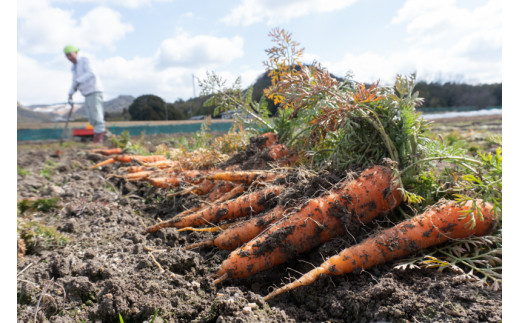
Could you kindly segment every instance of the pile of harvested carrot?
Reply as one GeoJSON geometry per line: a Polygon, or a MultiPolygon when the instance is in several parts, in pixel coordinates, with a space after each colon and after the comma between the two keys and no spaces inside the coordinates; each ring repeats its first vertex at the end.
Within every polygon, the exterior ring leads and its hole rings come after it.
{"type": "MultiPolygon", "coordinates": [[[[290,152],[284,145],[278,143],[276,135],[269,133],[262,136],[263,143],[258,153],[269,157],[271,169],[240,170],[232,157],[219,168],[215,167],[203,169],[192,167],[183,161],[167,159],[164,155],[137,156],[124,154],[119,150],[93,152],[113,157],[92,166],[93,169],[116,163],[133,165],[119,167],[119,173],[108,175],[130,181],[143,181],[156,187],[170,189],[168,196],[194,194],[200,197],[201,203],[186,210],[165,221],[160,221],[145,228],[146,234],[170,227],[183,231],[198,231],[217,232],[214,237],[188,245],[185,249],[213,247],[232,251],[214,275],[214,284],[218,284],[227,279],[245,278],[283,263],[324,243],[344,234],[353,226],[365,225],[377,218],[393,212],[403,201],[403,193],[394,171],[389,167],[377,165],[366,169],[353,178],[346,178],[330,190],[315,198],[310,199],[295,208],[283,206],[279,197],[286,189],[287,166],[295,162],[298,155],[290,152]]],[[[483,235],[491,231],[495,220],[489,205],[479,202],[482,216],[475,216],[469,204],[457,205],[452,201],[437,206],[424,213],[374,235],[359,244],[346,249],[295,281],[274,291],[265,297],[266,300],[297,287],[310,284],[322,274],[338,275],[369,268],[422,249],[454,239],[483,235]],[[466,225],[472,215],[476,219],[474,228],[466,225]]]]}

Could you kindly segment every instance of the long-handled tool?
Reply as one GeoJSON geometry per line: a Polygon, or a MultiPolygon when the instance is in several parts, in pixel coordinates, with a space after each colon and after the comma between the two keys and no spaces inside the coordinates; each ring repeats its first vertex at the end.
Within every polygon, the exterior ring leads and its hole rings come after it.
{"type": "Polygon", "coordinates": [[[68,114],[67,120],[64,128],[62,132],[62,135],[60,141],[60,146],[62,146],[64,137],[67,129],[68,128],[68,124],[74,107],[72,101],[69,101],[71,108],[68,114]]]}

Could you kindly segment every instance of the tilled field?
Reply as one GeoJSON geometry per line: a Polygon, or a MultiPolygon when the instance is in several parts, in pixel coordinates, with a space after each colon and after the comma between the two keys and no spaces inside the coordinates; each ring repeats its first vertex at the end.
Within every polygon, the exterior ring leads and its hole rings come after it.
{"type": "Polygon", "coordinates": [[[193,197],[165,198],[167,190],[106,176],[116,171],[118,164],[94,170],[87,169],[91,164],[106,158],[89,152],[87,147],[66,148],[57,153],[58,145],[19,145],[18,152],[19,172],[17,186],[18,199],[59,199],[58,206],[49,210],[27,210],[18,216],[19,234],[25,238],[25,253],[17,260],[17,317],[19,322],[119,322],[119,315],[127,322],[149,322],[157,311],[155,322],[444,322],[497,322],[502,320],[502,291],[493,292],[460,274],[449,270],[421,269],[398,270],[392,262],[355,274],[322,277],[313,284],[281,295],[267,302],[262,299],[274,288],[319,265],[323,260],[369,234],[376,226],[389,227],[389,219],[383,218],[368,226],[359,228],[355,239],[347,236],[335,239],[294,260],[246,279],[229,280],[214,286],[212,276],[230,252],[213,248],[184,250],[183,246],[208,238],[214,233],[180,232],[174,228],[166,228],[150,234],[144,234],[144,227],[169,218],[194,203],[193,197]]]}

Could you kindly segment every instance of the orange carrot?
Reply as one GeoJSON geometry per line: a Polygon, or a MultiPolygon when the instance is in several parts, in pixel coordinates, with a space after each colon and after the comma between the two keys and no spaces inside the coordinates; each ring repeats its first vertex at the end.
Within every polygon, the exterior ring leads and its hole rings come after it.
{"type": "Polygon", "coordinates": [[[166,177],[160,177],[148,178],[149,183],[154,187],[163,188],[177,187],[181,184],[181,180],[176,176],[170,176],[166,177]]]}
{"type": "Polygon", "coordinates": [[[224,194],[232,190],[236,185],[232,183],[225,181],[218,181],[208,194],[207,196],[207,200],[210,201],[214,201],[224,194]]]}
{"type": "Polygon", "coordinates": [[[265,143],[261,146],[264,148],[270,147],[271,146],[275,144],[278,140],[278,135],[274,133],[270,132],[269,133],[265,133],[261,135],[262,140],[263,139],[266,138],[265,141],[265,143]]]}
{"type": "Polygon", "coordinates": [[[176,217],[164,222],[159,223],[160,227],[158,228],[171,227],[181,228],[190,226],[195,227],[206,224],[216,224],[221,221],[243,217],[252,214],[256,214],[264,210],[266,203],[280,193],[283,187],[281,186],[272,186],[259,191],[256,191],[249,194],[243,195],[235,199],[226,201],[180,218],[176,217]]]}
{"type": "Polygon", "coordinates": [[[288,149],[285,145],[281,144],[277,144],[270,147],[268,154],[273,160],[277,160],[282,158],[288,155],[289,154],[289,150],[288,149]]]}
{"type": "MultiPolygon", "coordinates": [[[[236,224],[237,223],[228,223],[217,226],[207,227],[202,228],[186,227],[185,227],[178,230],[180,232],[186,231],[203,232],[211,232],[222,231],[236,224]]],[[[186,246],[185,250],[189,250],[186,246]]]]}
{"type": "MultiPolygon", "coordinates": [[[[151,233],[159,230],[163,228],[169,227],[173,226],[170,223],[178,219],[189,215],[201,210],[205,210],[213,206],[208,206],[204,207],[201,205],[199,205],[186,210],[178,214],[172,218],[167,221],[162,221],[154,225],[147,227],[145,231],[147,233],[151,233]]],[[[235,198],[244,192],[245,188],[241,185],[237,186],[214,201],[215,203],[219,203],[235,198]]]]}
{"type": "Polygon", "coordinates": [[[204,195],[211,191],[215,186],[216,185],[215,181],[204,179],[197,185],[196,185],[192,191],[193,194],[200,195],[204,195]]]}
{"type": "Polygon", "coordinates": [[[94,153],[96,153],[101,154],[106,156],[111,155],[115,155],[122,154],[124,151],[124,149],[120,148],[113,148],[111,149],[94,149],[89,152],[94,153]]]}
{"type": "Polygon", "coordinates": [[[277,165],[281,167],[294,165],[295,164],[298,162],[299,158],[298,154],[297,153],[293,153],[289,155],[279,159],[277,165]]]}
{"type": "Polygon", "coordinates": [[[251,184],[255,181],[266,182],[270,182],[280,176],[280,173],[265,171],[232,171],[230,172],[219,172],[208,175],[204,178],[207,178],[205,179],[230,181],[240,183],[247,185],[251,184]]]}
{"type": "Polygon", "coordinates": [[[310,200],[297,212],[280,220],[263,233],[240,248],[233,251],[223,263],[216,274],[217,278],[214,283],[218,283],[228,278],[244,278],[284,262],[298,254],[308,251],[317,246],[345,232],[345,225],[354,220],[358,220],[362,223],[368,223],[380,214],[389,212],[402,201],[402,194],[393,182],[393,174],[391,169],[381,166],[375,166],[362,172],[358,178],[345,181],[339,189],[333,191],[326,195],[310,200]]]}
{"type": "Polygon", "coordinates": [[[139,162],[144,166],[157,168],[161,169],[175,167],[180,167],[181,166],[179,162],[166,159],[167,160],[160,160],[152,162],[138,161],[139,162]]]}
{"type": "Polygon", "coordinates": [[[136,172],[127,174],[122,177],[129,181],[135,181],[144,180],[148,179],[148,177],[154,174],[154,171],[148,170],[143,170],[145,171],[136,172]]]}
{"type": "Polygon", "coordinates": [[[112,158],[110,158],[97,164],[90,166],[90,170],[91,169],[104,166],[115,162],[128,163],[129,163],[133,161],[146,162],[153,162],[166,159],[166,157],[162,155],[117,155],[112,158]]]}
{"type": "Polygon", "coordinates": [[[143,171],[147,169],[147,167],[145,166],[129,166],[122,169],[122,170],[127,172],[128,173],[135,173],[143,171]]]}
{"type": "Polygon", "coordinates": [[[437,206],[422,214],[414,217],[381,232],[352,247],[345,249],[339,254],[330,258],[321,265],[307,273],[297,280],[273,291],[263,299],[268,300],[277,295],[300,286],[307,285],[313,282],[322,274],[330,274],[339,275],[369,268],[404,256],[415,251],[437,245],[452,239],[466,238],[472,236],[482,236],[488,234],[492,229],[496,220],[492,213],[492,205],[478,201],[482,214],[482,218],[472,210],[472,202],[468,201],[462,206],[452,202],[437,206]],[[476,223],[472,229],[469,222],[473,217],[476,223]]]}
{"type": "Polygon", "coordinates": [[[219,197],[215,199],[209,199],[209,201],[213,201],[215,204],[223,202],[237,197],[242,194],[245,190],[245,187],[242,185],[237,185],[239,186],[234,186],[230,191],[226,192],[219,197]]]}
{"type": "Polygon", "coordinates": [[[284,209],[280,204],[261,217],[254,217],[246,221],[241,222],[230,227],[221,233],[213,239],[206,240],[192,244],[184,248],[187,250],[202,247],[215,246],[218,248],[228,250],[234,250],[254,238],[269,226],[282,218],[284,213],[284,209]]]}

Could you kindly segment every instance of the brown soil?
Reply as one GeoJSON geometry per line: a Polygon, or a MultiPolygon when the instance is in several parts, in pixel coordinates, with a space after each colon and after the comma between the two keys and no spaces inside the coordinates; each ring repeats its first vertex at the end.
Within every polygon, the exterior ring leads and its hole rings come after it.
{"type": "MultiPolygon", "coordinates": [[[[428,269],[398,270],[393,262],[355,274],[322,277],[313,284],[281,295],[265,303],[262,298],[271,290],[320,264],[324,259],[369,234],[374,227],[391,225],[387,218],[368,226],[359,228],[348,236],[333,240],[294,260],[246,279],[226,281],[214,287],[211,277],[230,252],[211,248],[186,251],[182,246],[209,238],[213,233],[182,232],[170,227],[148,235],[143,233],[143,224],[147,226],[168,218],[195,203],[195,199],[179,197],[165,200],[166,191],[145,185],[124,182],[119,179],[106,179],[106,175],[114,172],[118,164],[101,170],[88,170],[90,163],[106,158],[87,153],[87,147],[67,148],[56,154],[57,145],[20,145],[18,149],[18,166],[27,173],[18,175],[17,190],[18,199],[60,198],[59,207],[48,212],[27,211],[18,216],[19,220],[43,223],[70,239],[65,246],[40,243],[25,246],[25,255],[17,260],[17,318],[19,322],[45,321],[52,322],[119,322],[119,315],[127,322],[149,322],[158,309],[157,322],[445,322],[497,322],[502,320],[502,296],[500,291],[493,292],[455,272],[428,269]]],[[[315,178],[288,177],[286,181],[295,185],[282,196],[287,202],[316,194],[329,188],[340,179],[338,175],[322,175],[315,178]]]]}

